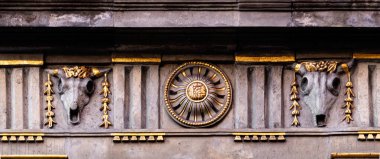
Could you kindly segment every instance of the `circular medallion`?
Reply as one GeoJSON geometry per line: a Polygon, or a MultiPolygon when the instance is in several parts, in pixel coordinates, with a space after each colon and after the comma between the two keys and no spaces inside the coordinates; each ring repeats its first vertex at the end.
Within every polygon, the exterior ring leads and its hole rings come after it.
{"type": "Polygon", "coordinates": [[[172,118],[181,125],[188,127],[205,127],[210,126],[221,120],[228,112],[231,106],[232,94],[231,85],[226,75],[220,69],[213,65],[202,62],[189,62],[180,66],[171,74],[166,83],[164,94],[167,111],[172,118]]]}

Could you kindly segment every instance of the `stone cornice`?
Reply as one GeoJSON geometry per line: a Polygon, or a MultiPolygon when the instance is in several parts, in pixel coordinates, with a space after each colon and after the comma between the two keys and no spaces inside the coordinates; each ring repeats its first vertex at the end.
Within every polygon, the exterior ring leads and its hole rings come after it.
{"type": "Polygon", "coordinates": [[[35,1],[29,0],[20,0],[16,1],[10,0],[0,0],[0,11],[193,11],[270,11],[375,11],[380,10],[380,0],[372,0],[368,1],[360,0],[353,1],[347,0],[328,0],[324,1],[320,0],[243,0],[220,0],[216,1],[210,0],[198,0],[190,2],[182,0],[159,0],[155,1],[137,0],[101,0],[79,1],[63,0],[59,1],[39,0],[35,1]]]}

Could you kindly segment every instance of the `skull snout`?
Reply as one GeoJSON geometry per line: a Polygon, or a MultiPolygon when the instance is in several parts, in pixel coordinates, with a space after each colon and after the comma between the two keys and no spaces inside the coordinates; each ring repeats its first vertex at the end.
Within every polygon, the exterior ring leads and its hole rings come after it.
{"type": "Polygon", "coordinates": [[[68,117],[70,123],[75,124],[79,123],[80,121],[80,112],[79,108],[78,103],[77,101],[73,101],[69,108],[68,113],[69,116],[68,117]]]}
{"type": "Polygon", "coordinates": [[[324,114],[319,114],[315,116],[317,125],[318,127],[322,127],[326,126],[326,115],[324,114]]]}

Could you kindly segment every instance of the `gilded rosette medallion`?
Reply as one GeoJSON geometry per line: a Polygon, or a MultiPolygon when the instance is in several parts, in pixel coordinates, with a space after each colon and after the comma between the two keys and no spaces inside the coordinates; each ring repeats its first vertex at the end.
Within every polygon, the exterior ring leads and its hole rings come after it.
{"type": "Polygon", "coordinates": [[[170,76],[166,83],[165,90],[165,100],[167,112],[175,121],[184,126],[189,127],[205,127],[210,126],[221,120],[228,112],[231,106],[232,94],[231,85],[226,75],[220,69],[213,65],[202,62],[188,62],[178,67],[170,76]]]}

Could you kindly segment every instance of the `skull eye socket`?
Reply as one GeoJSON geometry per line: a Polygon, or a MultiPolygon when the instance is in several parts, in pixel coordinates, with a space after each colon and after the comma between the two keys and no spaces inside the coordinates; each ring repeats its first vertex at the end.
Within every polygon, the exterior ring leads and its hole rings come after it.
{"type": "Polygon", "coordinates": [[[338,78],[334,78],[334,81],[333,79],[332,85],[334,89],[338,89],[340,85],[340,79],[338,78]]]}
{"type": "Polygon", "coordinates": [[[308,76],[304,76],[304,78],[303,76],[300,83],[300,87],[301,93],[306,95],[309,94],[312,88],[312,83],[310,83],[308,76]]]}
{"type": "Polygon", "coordinates": [[[328,89],[333,95],[338,96],[339,94],[340,86],[340,82],[341,84],[340,78],[336,77],[332,77],[328,82],[327,89],[328,87],[328,89]]]}
{"type": "Polygon", "coordinates": [[[301,81],[301,89],[302,91],[306,91],[308,83],[308,79],[305,77],[303,77],[301,81]]]}
{"type": "Polygon", "coordinates": [[[86,90],[88,94],[92,94],[94,90],[94,84],[92,80],[89,80],[86,85],[86,90]]]}
{"type": "Polygon", "coordinates": [[[61,95],[63,92],[63,84],[61,79],[59,77],[58,86],[58,91],[61,95]]]}

